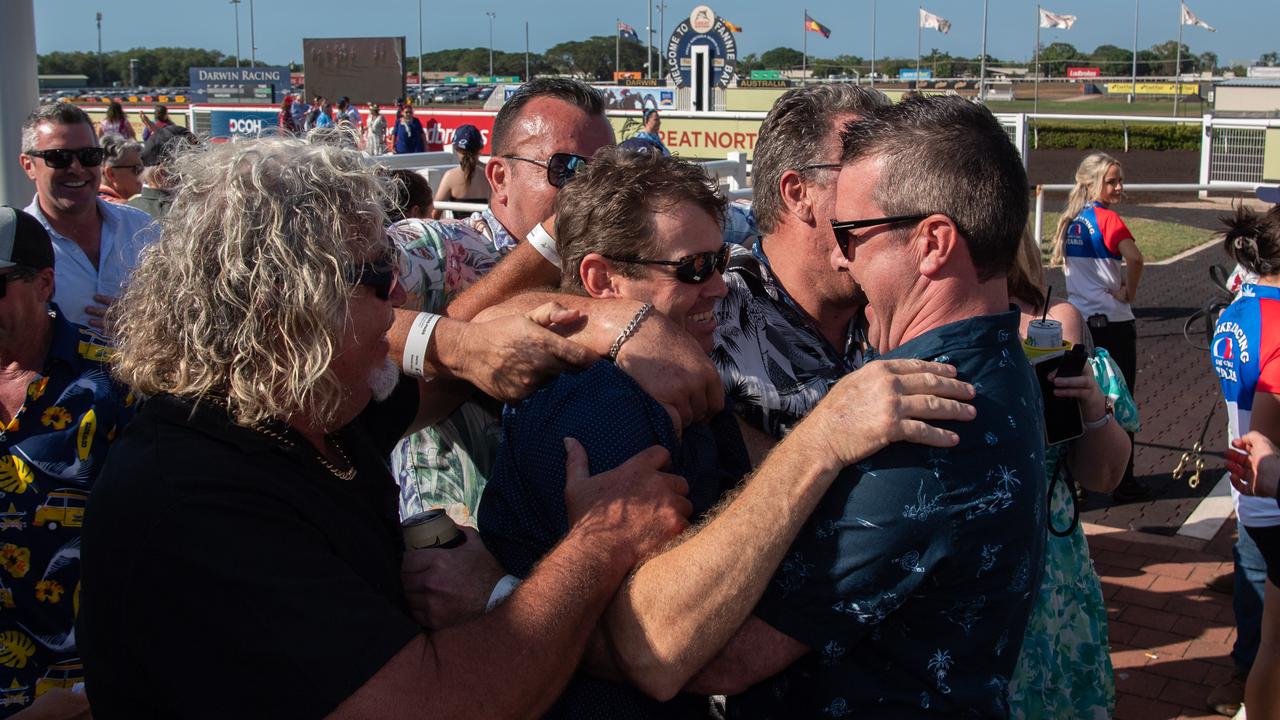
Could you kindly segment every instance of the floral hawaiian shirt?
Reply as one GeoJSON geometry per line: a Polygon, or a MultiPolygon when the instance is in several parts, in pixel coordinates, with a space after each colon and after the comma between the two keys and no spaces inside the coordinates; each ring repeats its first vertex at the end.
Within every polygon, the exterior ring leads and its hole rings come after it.
{"type": "Polygon", "coordinates": [[[970,422],[941,424],[960,434],[958,446],[944,449],[897,442],[840,474],[787,552],[755,611],[758,618],[810,648],[811,652],[774,677],[727,701],[730,718],[801,717],[909,718],[939,714],[1002,718],[1009,716],[1008,685],[1043,568],[1046,487],[1042,411],[1035,377],[1019,345],[1017,311],[954,322],[915,338],[882,357],[923,359],[954,364],[960,378],[975,385],[977,417],[970,422]]]}
{"type": "MultiPolygon", "coordinates": [[[[457,522],[475,526],[474,517],[501,438],[500,403],[479,400],[465,402],[446,419],[402,440],[391,455],[392,472],[401,490],[401,513],[405,517],[433,507],[444,507],[457,522]]],[[[404,308],[439,313],[457,295],[488,273],[516,242],[488,208],[465,219],[448,221],[405,220],[394,224],[387,231],[401,251],[401,280],[409,297],[404,308]]]]}
{"type": "Polygon", "coordinates": [[[768,259],[759,243],[751,250],[734,246],[724,277],[729,293],[716,305],[715,347],[711,355],[727,392],[738,412],[750,425],[780,439],[819,402],[840,378],[861,366],[861,314],[851,322],[843,349],[835,349],[807,320],[770,270],[768,259]]]}
{"type": "Polygon", "coordinates": [[[56,308],[50,353],[42,372],[28,385],[26,402],[9,424],[0,423],[0,716],[6,716],[30,704],[38,696],[54,688],[70,688],[84,680],[73,627],[79,607],[81,529],[87,498],[112,441],[134,413],[134,397],[110,377],[107,360],[111,351],[109,340],[89,329],[69,323],[56,308]]]}

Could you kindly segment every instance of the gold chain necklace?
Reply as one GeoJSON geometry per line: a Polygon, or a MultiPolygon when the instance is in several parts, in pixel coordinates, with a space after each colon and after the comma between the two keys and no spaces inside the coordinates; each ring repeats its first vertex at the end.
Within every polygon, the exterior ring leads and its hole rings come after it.
{"type": "MultiPolygon", "coordinates": [[[[323,453],[313,447],[312,448],[316,458],[328,472],[340,480],[345,481],[352,481],[356,475],[356,469],[343,449],[338,433],[333,433],[324,437],[342,459],[343,463],[347,466],[345,470],[341,469],[326,458],[323,453]]],[[[288,449],[292,449],[295,444],[291,439],[264,426],[253,426],[253,430],[269,437],[284,445],[288,449]]]]}

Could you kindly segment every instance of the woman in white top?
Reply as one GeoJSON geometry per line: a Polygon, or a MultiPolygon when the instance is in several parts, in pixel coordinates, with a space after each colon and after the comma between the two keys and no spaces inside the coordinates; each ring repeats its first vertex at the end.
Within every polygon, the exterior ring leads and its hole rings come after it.
{"type": "Polygon", "coordinates": [[[112,101],[108,107],[105,119],[100,122],[98,128],[99,139],[113,133],[131,140],[136,140],[136,132],[125,116],[122,105],[117,101],[112,101]]]}

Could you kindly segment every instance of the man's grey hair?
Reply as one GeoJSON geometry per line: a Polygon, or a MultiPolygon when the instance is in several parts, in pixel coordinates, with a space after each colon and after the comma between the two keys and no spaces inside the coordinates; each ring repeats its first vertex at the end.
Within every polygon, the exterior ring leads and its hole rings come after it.
{"type": "MultiPolygon", "coordinates": [[[[40,124],[45,123],[56,125],[70,125],[81,123],[87,124],[92,132],[94,128],[93,123],[87,114],[77,106],[67,103],[54,103],[38,106],[24,121],[22,128],[21,151],[25,153],[37,149],[37,129],[40,124]]],[[[96,146],[96,133],[94,134],[96,146]]]]}
{"type": "Polygon", "coordinates": [[[878,162],[880,176],[872,195],[885,215],[943,214],[951,219],[965,240],[980,281],[1006,275],[1014,265],[1028,217],[1029,191],[1027,176],[1018,151],[998,121],[987,108],[957,96],[923,96],[877,110],[847,124],[842,136],[842,164],[847,166],[867,160],[878,162]]]}
{"type": "Polygon", "coordinates": [[[570,78],[551,77],[536,79],[521,85],[503,105],[495,117],[491,137],[491,151],[493,155],[500,155],[510,151],[511,132],[523,109],[530,101],[542,97],[550,97],[563,101],[580,109],[589,116],[604,116],[605,100],[601,92],[578,80],[570,78]]]}
{"type": "Polygon", "coordinates": [[[119,160],[132,150],[141,153],[143,145],[135,140],[129,139],[117,134],[112,133],[105,136],[102,141],[102,146],[105,152],[103,161],[109,166],[115,166],[119,160]]]}
{"type": "MultiPolygon", "coordinates": [[[[839,144],[839,128],[833,128],[833,120],[840,115],[863,114],[875,108],[891,104],[884,94],[875,89],[843,84],[821,84],[792,89],[780,95],[760,127],[753,162],[754,212],[759,231],[766,234],[776,231],[784,211],[779,182],[785,172],[809,165],[828,163],[830,144],[839,144]]],[[[827,170],[811,169],[799,172],[807,179],[824,172],[829,182],[835,182],[837,173],[827,170]]]]}

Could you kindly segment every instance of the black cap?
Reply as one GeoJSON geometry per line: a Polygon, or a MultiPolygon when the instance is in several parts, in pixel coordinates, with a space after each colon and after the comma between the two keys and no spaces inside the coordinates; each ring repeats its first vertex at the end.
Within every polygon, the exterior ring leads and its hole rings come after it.
{"type": "Polygon", "coordinates": [[[22,211],[8,206],[0,206],[0,269],[10,268],[18,265],[38,269],[50,268],[54,266],[54,256],[51,239],[45,228],[37,219],[22,211]]]}
{"type": "Polygon", "coordinates": [[[145,142],[140,156],[145,167],[152,167],[168,163],[179,149],[185,144],[196,145],[198,140],[187,128],[175,124],[162,127],[151,134],[145,142]]]}

